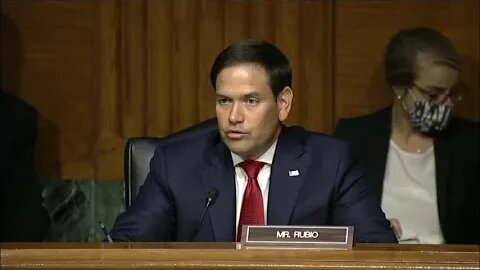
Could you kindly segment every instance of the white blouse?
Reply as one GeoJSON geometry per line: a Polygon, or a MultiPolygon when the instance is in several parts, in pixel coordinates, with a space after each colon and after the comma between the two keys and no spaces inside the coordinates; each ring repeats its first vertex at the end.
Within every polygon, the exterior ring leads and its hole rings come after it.
{"type": "Polygon", "coordinates": [[[413,153],[409,153],[403,150],[391,140],[388,154],[385,174],[381,206],[388,219],[397,218],[402,228],[402,236],[399,240],[400,243],[414,243],[437,244],[445,243],[440,226],[437,203],[435,164],[434,147],[430,148],[426,152],[418,154],[413,153]]]}

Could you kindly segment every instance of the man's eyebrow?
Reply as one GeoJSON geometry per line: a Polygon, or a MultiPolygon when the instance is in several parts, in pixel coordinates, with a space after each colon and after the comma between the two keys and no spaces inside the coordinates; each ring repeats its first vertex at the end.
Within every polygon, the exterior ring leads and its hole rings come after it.
{"type": "Polygon", "coordinates": [[[260,97],[260,93],[259,93],[255,91],[254,92],[248,93],[244,95],[244,97],[249,98],[256,97],[260,97]]]}

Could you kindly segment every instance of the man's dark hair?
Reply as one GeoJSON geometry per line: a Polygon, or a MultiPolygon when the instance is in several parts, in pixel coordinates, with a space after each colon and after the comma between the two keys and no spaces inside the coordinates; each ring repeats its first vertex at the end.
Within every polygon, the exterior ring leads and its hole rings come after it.
{"type": "Polygon", "coordinates": [[[432,57],[435,62],[447,65],[457,70],[460,70],[460,59],[451,41],[445,36],[433,29],[421,27],[401,30],[391,38],[386,48],[385,55],[385,63],[386,81],[391,86],[404,86],[411,87],[416,77],[416,66],[419,52],[432,57]]]}
{"type": "Polygon", "coordinates": [[[291,87],[292,77],[291,68],[288,59],[282,51],[272,44],[262,40],[257,40],[250,39],[240,41],[229,46],[220,53],[215,60],[211,68],[210,75],[210,80],[214,89],[216,89],[216,81],[219,74],[223,69],[237,64],[248,63],[256,64],[264,68],[268,76],[270,86],[275,97],[286,87],[291,87]]]}

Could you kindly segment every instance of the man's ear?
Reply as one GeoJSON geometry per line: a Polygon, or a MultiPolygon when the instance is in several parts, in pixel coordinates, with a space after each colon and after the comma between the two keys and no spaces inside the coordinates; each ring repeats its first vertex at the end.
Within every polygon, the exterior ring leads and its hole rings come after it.
{"type": "Polygon", "coordinates": [[[279,120],[283,122],[284,121],[286,120],[288,116],[291,109],[292,104],[294,95],[293,96],[293,92],[291,88],[287,86],[278,94],[277,99],[277,106],[279,116],[279,120]]]}

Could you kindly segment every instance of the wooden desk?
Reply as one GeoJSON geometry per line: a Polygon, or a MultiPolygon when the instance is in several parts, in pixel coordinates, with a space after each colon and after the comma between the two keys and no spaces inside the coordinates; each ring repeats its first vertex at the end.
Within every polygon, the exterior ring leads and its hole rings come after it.
{"type": "Polygon", "coordinates": [[[180,269],[381,269],[479,269],[479,254],[480,246],[444,245],[396,245],[374,244],[358,244],[351,251],[315,250],[236,250],[234,243],[76,243],[28,243],[22,244],[4,243],[0,244],[1,252],[1,269],[180,269]]]}

